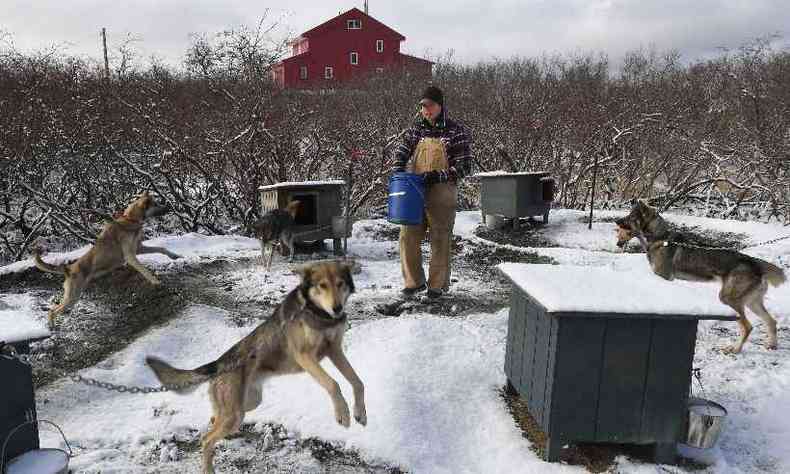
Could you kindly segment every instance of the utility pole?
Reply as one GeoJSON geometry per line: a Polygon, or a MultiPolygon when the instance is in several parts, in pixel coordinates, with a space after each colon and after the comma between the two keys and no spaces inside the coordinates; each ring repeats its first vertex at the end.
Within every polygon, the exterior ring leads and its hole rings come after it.
{"type": "Polygon", "coordinates": [[[368,0],[364,0],[364,11],[365,15],[368,15],[368,0]]]}
{"type": "Polygon", "coordinates": [[[593,214],[595,201],[595,197],[596,183],[598,170],[599,156],[599,152],[602,156],[603,151],[596,151],[594,154],[594,161],[592,181],[590,204],[590,214],[589,218],[588,229],[592,229],[593,214]]]}
{"type": "Polygon", "coordinates": [[[106,28],[103,27],[101,32],[102,38],[103,47],[103,51],[105,70],[105,79],[109,82],[110,76],[108,58],[107,46],[106,35],[106,28]]]}

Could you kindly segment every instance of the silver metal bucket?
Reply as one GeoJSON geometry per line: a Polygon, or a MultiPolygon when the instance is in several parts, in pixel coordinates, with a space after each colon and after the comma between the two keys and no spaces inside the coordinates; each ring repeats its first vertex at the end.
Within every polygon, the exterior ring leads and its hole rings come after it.
{"type": "Polygon", "coordinates": [[[55,424],[46,420],[33,420],[21,424],[11,431],[4,442],[0,454],[0,474],[26,474],[30,473],[43,474],[68,474],[69,458],[74,456],[72,450],[61,429],[55,424]],[[34,423],[41,424],[39,423],[47,423],[55,427],[60,433],[68,449],[68,452],[55,448],[34,449],[17,456],[3,466],[3,461],[7,444],[15,432],[24,426],[34,423]]]}
{"type": "Polygon", "coordinates": [[[694,448],[700,448],[705,449],[713,447],[718,439],[725,419],[727,415],[727,410],[722,406],[712,401],[700,398],[691,397],[688,403],[688,417],[686,437],[684,444],[694,448]]]}
{"type": "Polygon", "coordinates": [[[487,227],[492,230],[498,230],[504,228],[506,225],[506,218],[500,215],[488,214],[490,215],[486,215],[485,222],[487,227]]]}

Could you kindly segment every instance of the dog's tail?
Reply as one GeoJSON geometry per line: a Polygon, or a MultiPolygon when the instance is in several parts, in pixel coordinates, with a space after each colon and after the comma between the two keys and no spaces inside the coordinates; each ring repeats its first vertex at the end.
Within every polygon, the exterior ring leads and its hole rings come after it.
{"type": "Polygon", "coordinates": [[[40,249],[34,249],[32,253],[34,258],[34,262],[37,268],[45,272],[59,274],[64,275],[68,275],[68,268],[66,264],[56,265],[49,264],[45,262],[41,259],[41,253],[40,249]]]}
{"type": "Polygon", "coordinates": [[[777,287],[785,283],[787,279],[784,269],[771,263],[759,260],[758,263],[763,275],[764,280],[768,282],[772,287],[777,287]]]}
{"type": "Polygon", "coordinates": [[[207,381],[217,373],[217,360],[191,370],[178,369],[158,358],[153,356],[148,356],[145,360],[147,365],[151,368],[161,383],[166,386],[175,386],[174,391],[180,394],[187,394],[195,390],[198,386],[207,381]]]}

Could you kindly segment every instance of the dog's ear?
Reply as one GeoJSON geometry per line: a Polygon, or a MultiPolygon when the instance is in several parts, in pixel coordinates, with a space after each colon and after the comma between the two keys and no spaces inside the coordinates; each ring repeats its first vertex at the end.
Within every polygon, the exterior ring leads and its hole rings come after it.
{"type": "Polygon", "coordinates": [[[303,282],[308,282],[312,273],[312,269],[310,265],[300,265],[293,269],[293,272],[301,277],[303,282]]]}
{"type": "Polygon", "coordinates": [[[640,210],[641,216],[645,218],[648,221],[654,218],[658,215],[657,209],[650,206],[644,201],[640,201],[640,210]]]}
{"type": "Polygon", "coordinates": [[[622,228],[626,228],[625,218],[624,217],[622,218],[617,218],[615,221],[616,225],[622,228]]]}
{"type": "Polygon", "coordinates": [[[354,269],[354,262],[343,261],[338,263],[343,278],[352,293],[355,292],[355,286],[353,280],[352,274],[354,269]]]}

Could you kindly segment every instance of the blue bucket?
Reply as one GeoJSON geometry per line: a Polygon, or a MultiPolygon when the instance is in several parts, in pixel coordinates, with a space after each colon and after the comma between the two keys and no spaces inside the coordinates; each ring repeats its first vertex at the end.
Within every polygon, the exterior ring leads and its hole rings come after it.
{"type": "Polygon", "coordinates": [[[418,225],[423,223],[424,201],[424,185],[422,176],[412,173],[399,172],[392,175],[389,182],[388,199],[388,221],[395,224],[412,225],[418,225]]]}

